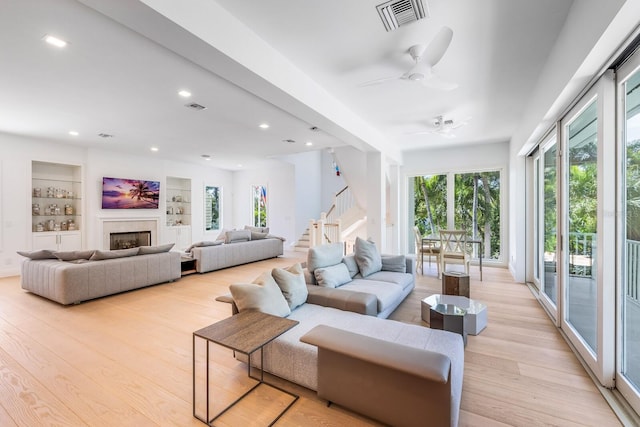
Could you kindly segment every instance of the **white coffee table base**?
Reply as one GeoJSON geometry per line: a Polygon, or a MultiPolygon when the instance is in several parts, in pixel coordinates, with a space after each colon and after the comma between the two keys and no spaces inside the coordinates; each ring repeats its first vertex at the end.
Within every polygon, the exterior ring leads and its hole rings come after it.
{"type": "Polygon", "coordinates": [[[468,335],[477,335],[486,327],[488,319],[487,314],[487,305],[463,296],[445,295],[436,294],[421,300],[421,316],[424,321],[430,323],[430,308],[438,304],[451,304],[463,309],[468,313],[465,316],[465,329],[468,335]]]}

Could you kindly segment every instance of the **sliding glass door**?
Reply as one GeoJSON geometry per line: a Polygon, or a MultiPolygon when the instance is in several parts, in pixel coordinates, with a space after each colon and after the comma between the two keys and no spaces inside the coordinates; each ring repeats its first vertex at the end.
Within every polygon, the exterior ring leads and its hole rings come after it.
{"type": "Polygon", "coordinates": [[[541,300],[553,317],[557,319],[558,279],[558,212],[557,208],[558,168],[558,153],[556,136],[554,132],[541,146],[541,152],[537,162],[536,179],[535,184],[537,201],[536,228],[534,232],[538,250],[536,257],[541,300]]]}
{"type": "Polygon", "coordinates": [[[618,224],[620,231],[619,236],[620,244],[618,248],[622,262],[618,276],[620,280],[618,306],[619,314],[617,387],[636,410],[640,412],[640,55],[636,54],[636,57],[619,69],[618,100],[618,114],[621,132],[619,188],[622,188],[620,200],[622,214],[618,224]]]}
{"type": "Polygon", "coordinates": [[[561,241],[560,250],[562,263],[558,295],[561,318],[561,327],[582,357],[603,385],[612,387],[614,378],[615,284],[615,198],[615,151],[614,112],[615,106],[613,74],[608,72],[600,80],[561,121],[560,131],[562,138],[562,177],[560,181],[562,192],[562,203],[559,215],[561,226],[561,241]]]}

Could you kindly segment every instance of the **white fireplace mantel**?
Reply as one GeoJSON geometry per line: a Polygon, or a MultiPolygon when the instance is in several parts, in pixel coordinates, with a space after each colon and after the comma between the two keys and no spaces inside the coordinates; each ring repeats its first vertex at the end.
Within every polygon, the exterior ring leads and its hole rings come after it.
{"type": "Polygon", "coordinates": [[[102,236],[102,250],[109,250],[111,233],[118,233],[142,231],[151,231],[151,245],[158,245],[160,217],[99,217],[99,221],[101,229],[100,235],[102,236]]]}

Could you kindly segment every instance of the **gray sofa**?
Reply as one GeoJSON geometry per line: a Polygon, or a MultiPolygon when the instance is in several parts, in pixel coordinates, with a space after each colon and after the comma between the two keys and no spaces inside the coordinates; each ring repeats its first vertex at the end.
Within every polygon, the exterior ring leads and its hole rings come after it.
{"type": "Polygon", "coordinates": [[[63,261],[54,257],[47,259],[26,259],[21,265],[21,286],[25,290],[65,305],[72,304],[147,286],[176,280],[181,277],[181,256],[179,252],[162,252],[108,259],[92,260],[88,257],[67,261],[63,261]]]}
{"type": "MultiPolygon", "coordinates": [[[[300,281],[311,280],[311,271],[342,262],[342,247],[326,245],[310,253],[307,263],[310,269],[303,271],[293,266],[284,274],[276,269],[259,277],[253,285],[241,284],[229,286],[233,295],[220,296],[216,300],[232,303],[232,314],[244,309],[254,309],[296,320],[300,323],[264,347],[264,370],[282,378],[316,391],[320,397],[387,424],[397,426],[457,426],[459,416],[464,364],[464,348],[462,335],[386,319],[397,301],[380,311],[380,298],[392,289],[401,301],[407,293],[400,284],[413,277],[413,273],[391,272],[399,275],[380,275],[388,281],[370,279],[371,274],[350,280],[354,286],[362,281],[360,290],[347,289],[344,285],[336,287],[302,284],[302,291],[296,281],[296,271],[300,270],[300,281]]],[[[327,285],[334,277],[323,277],[319,273],[320,281],[327,285]]],[[[406,262],[405,257],[392,257],[396,269],[399,261],[406,262]]],[[[408,287],[413,288],[414,281],[410,280],[408,287]]]]}
{"type": "MultiPolygon", "coordinates": [[[[464,364],[464,347],[461,335],[377,317],[365,314],[377,300],[372,294],[326,288],[310,285],[306,302],[291,311],[287,317],[300,323],[264,347],[264,371],[316,391],[320,397],[387,424],[397,426],[457,426],[461,399],[464,364]]],[[[232,304],[232,312],[237,314],[238,310],[231,295],[223,295],[216,300],[232,304]]]]}
{"type": "Polygon", "coordinates": [[[196,247],[191,248],[191,252],[195,261],[195,268],[197,272],[202,273],[276,257],[283,254],[284,244],[283,239],[272,237],[255,240],[241,241],[226,243],[222,243],[213,245],[196,247]]]}
{"type": "Polygon", "coordinates": [[[314,247],[309,250],[305,272],[305,281],[309,285],[332,288],[337,292],[346,290],[375,295],[377,304],[374,311],[370,310],[366,313],[382,318],[387,318],[410,293],[415,288],[415,259],[403,256],[381,255],[381,269],[364,276],[358,264],[356,254],[351,254],[343,257],[343,244],[335,243],[314,247]],[[343,279],[335,278],[341,274],[333,273],[340,264],[345,266],[341,269],[349,272],[349,277],[343,275],[343,279]],[[322,279],[328,275],[328,279],[322,279]]]}

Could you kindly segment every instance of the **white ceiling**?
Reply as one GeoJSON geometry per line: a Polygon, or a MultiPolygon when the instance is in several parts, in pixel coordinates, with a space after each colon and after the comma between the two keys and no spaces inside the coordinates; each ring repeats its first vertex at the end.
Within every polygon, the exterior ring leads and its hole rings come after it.
{"type": "MultiPolygon", "coordinates": [[[[212,73],[210,69],[187,60],[194,52],[174,52],[74,0],[2,0],[0,10],[0,131],[92,147],[99,146],[134,154],[151,155],[231,169],[256,166],[265,158],[341,145],[347,138],[328,135],[331,130],[314,132],[308,128],[318,124],[297,118],[302,116],[294,108],[285,111],[212,73]],[[70,41],[65,49],[52,48],[40,39],[48,33],[70,41]],[[183,105],[192,101],[208,107],[203,111],[191,111],[183,105]],[[178,90],[187,88],[194,94],[189,100],[177,96],[178,90]],[[98,138],[97,133],[114,134],[113,139],[98,138]],[[257,127],[263,121],[272,125],[267,131],[257,127]],[[199,155],[210,154],[213,160],[206,162],[199,155]],[[75,138],[67,133],[72,129],[81,133],[75,138]],[[156,154],[149,151],[151,145],[160,148],[156,154]],[[303,143],[313,141],[311,149],[303,143]]],[[[384,137],[389,146],[397,150],[415,150],[446,145],[486,143],[511,140],[541,70],[567,16],[572,0],[428,0],[431,17],[386,33],[374,7],[380,0],[325,0],[321,1],[247,0],[217,0],[219,4],[330,94],[384,137]],[[451,92],[439,91],[399,80],[362,88],[358,84],[378,78],[400,75],[413,65],[407,49],[415,43],[427,44],[444,25],[453,29],[453,42],[433,72],[460,85],[451,92]],[[457,120],[471,117],[469,124],[456,130],[456,138],[448,139],[436,134],[406,135],[425,130],[435,116],[440,115],[457,120]]],[[[159,32],[168,33],[166,20],[139,19],[159,32]]],[[[112,7],[108,0],[88,0],[83,3],[112,7]]]]}

